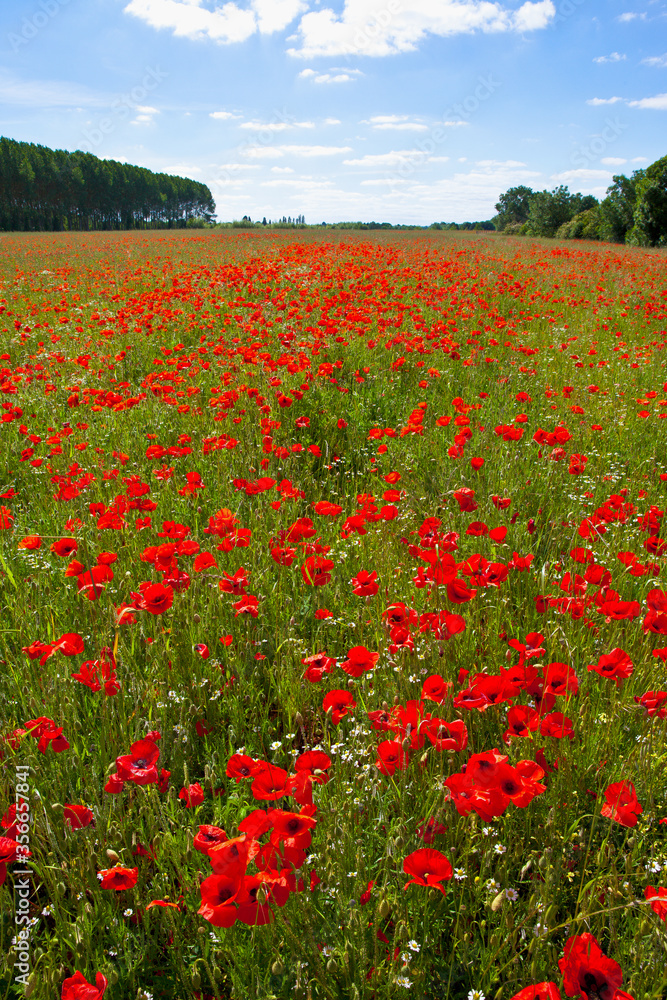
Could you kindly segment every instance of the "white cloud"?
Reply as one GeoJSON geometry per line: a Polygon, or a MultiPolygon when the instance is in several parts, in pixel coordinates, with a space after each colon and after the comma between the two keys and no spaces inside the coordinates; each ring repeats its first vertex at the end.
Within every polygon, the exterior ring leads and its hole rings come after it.
{"type": "Polygon", "coordinates": [[[636,157],[632,158],[630,162],[635,163],[641,163],[648,162],[648,158],[643,156],[638,156],[640,157],[636,157]]]}
{"type": "Polygon", "coordinates": [[[260,169],[259,165],[244,163],[227,163],[225,164],[220,164],[216,169],[223,171],[250,170],[255,170],[260,169]]]}
{"type": "Polygon", "coordinates": [[[278,179],[261,182],[260,187],[270,188],[274,187],[297,188],[301,191],[316,189],[325,189],[332,186],[333,181],[327,179],[321,180],[303,177],[291,179],[278,179]]]}
{"type": "Polygon", "coordinates": [[[256,131],[280,132],[295,128],[296,129],[311,129],[315,127],[314,122],[288,122],[284,121],[265,123],[254,121],[248,121],[241,124],[239,128],[256,131]]]}
{"type": "Polygon", "coordinates": [[[240,7],[236,2],[227,2],[211,10],[203,5],[204,0],[131,0],[124,8],[125,13],[135,16],[153,28],[171,30],[175,36],[196,40],[209,39],[222,44],[227,44],[244,41],[257,32],[268,34],[283,30],[300,14],[307,10],[307,0],[250,0],[250,7],[240,7]]]}
{"type": "Polygon", "coordinates": [[[604,157],[599,161],[603,164],[607,166],[621,166],[627,163],[627,159],[619,157],[604,157]]]}
{"type": "Polygon", "coordinates": [[[364,74],[361,71],[353,69],[332,70],[328,72],[318,73],[310,68],[298,73],[298,77],[310,79],[317,84],[334,84],[352,82],[364,74]]]}
{"type": "Polygon", "coordinates": [[[340,15],[330,8],[308,12],[301,19],[298,31],[299,46],[288,49],[290,55],[305,58],[351,54],[370,56],[384,56],[415,50],[420,42],[430,34],[443,37],[480,31],[485,32],[531,31],[546,27],[555,16],[556,8],[552,0],[525,3],[516,11],[509,10],[503,3],[487,0],[413,0],[402,8],[400,0],[346,0],[340,15]]]}
{"type": "Polygon", "coordinates": [[[630,22],[634,20],[645,20],[648,15],[644,12],[625,12],[618,16],[617,20],[622,23],[626,23],[630,22]]]}
{"type": "Polygon", "coordinates": [[[630,107],[645,109],[660,110],[667,110],[667,92],[650,97],[635,101],[629,101],[627,102],[630,107]]]}
{"type": "Polygon", "coordinates": [[[408,150],[397,150],[379,154],[367,154],[360,158],[344,160],[343,164],[347,166],[370,167],[375,169],[388,168],[414,168],[433,163],[443,163],[449,159],[445,156],[432,156],[419,149],[412,149],[408,150]]]}
{"type": "Polygon", "coordinates": [[[317,145],[310,146],[300,145],[280,145],[263,147],[259,146],[250,146],[240,152],[245,156],[252,159],[277,159],[287,155],[306,158],[337,155],[352,152],[352,148],[347,146],[340,147],[317,145]]]}
{"type": "Polygon", "coordinates": [[[341,120],[334,118],[325,118],[322,123],[325,125],[333,126],[342,124],[341,120]]]}
{"type": "Polygon", "coordinates": [[[485,160],[476,161],[476,166],[488,169],[500,168],[501,169],[506,168],[508,169],[526,167],[525,163],[521,161],[511,160],[501,161],[489,159],[485,160]]]}
{"type": "Polygon", "coordinates": [[[608,56],[600,56],[593,59],[593,62],[598,64],[615,63],[627,60],[627,56],[625,54],[621,54],[617,52],[613,52],[608,56]]]}
{"type": "Polygon", "coordinates": [[[223,111],[217,111],[209,114],[210,117],[216,120],[233,120],[238,119],[243,116],[231,112],[223,111]]]}
{"type": "Polygon", "coordinates": [[[595,98],[587,100],[587,104],[592,106],[596,106],[612,105],[623,101],[623,98],[616,96],[608,99],[595,98]]]}
{"type": "Polygon", "coordinates": [[[391,177],[389,178],[377,178],[364,180],[360,182],[361,186],[394,186],[397,184],[407,184],[408,180],[400,177],[396,178],[391,177]]]}
{"type": "Polygon", "coordinates": [[[289,167],[281,167],[275,166],[271,168],[271,173],[282,174],[289,174],[294,173],[293,168],[289,167]]]}
{"type": "Polygon", "coordinates": [[[373,129],[380,130],[428,131],[428,126],[422,123],[408,120],[408,116],[402,115],[376,115],[367,120],[363,120],[360,124],[370,124],[373,129]]]}
{"type": "Polygon", "coordinates": [[[613,179],[610,171],[587,168],[579,168],[551,175],[551,180],[559,184],[570,184],[576,181],[592,181],[599,180],[604,181],[613,179]]]}
{"type": "Polygon", "coordinates": [[[641,61],[642,65],[645,65],[658,68],[667,68],[667,53],[661,56],[647,57],[641,61]]]}

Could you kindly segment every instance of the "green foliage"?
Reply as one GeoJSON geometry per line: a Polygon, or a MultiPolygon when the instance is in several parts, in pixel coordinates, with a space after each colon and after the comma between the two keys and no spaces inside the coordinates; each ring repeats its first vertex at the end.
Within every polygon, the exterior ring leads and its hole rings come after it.
{"type": "Polygon", "coordinates": [[[555,234],[557,239],[580,239],[595,240],[600,239],[600,208],[597,206],[579,213],[570,220],[562,225],[555,234]]]}
{"type": "Polygon", "coordinates": [[[628,236],[627,243],[636,246],[667,246],[667,155],[647,168],[637,182],[637,199],[634,214],[634,225],[628,236]]]}
{"type": "Polygon", "coordinates": [[[531,199],[534,194],[532,189],[524,185],[511,188],[501,195],[499,200],[495,207],[498,214],[494,220],[495,225],[497,229],[506,231],[508,226],[516,226],[527,222],[529,216],[531,199]]]}
{"type": "Polygon", "coordinates": [[[150,170],[110,160],[102,160],[92,154],[80,151],[72,153],[1,137],[0,142],[0,231],[26,231],[155,228],[185,226],[190,219],[200,217],[208,224],[216,209],[211,193],[205,184],[182,177],[155,173],[150,170]]]}
{"type": "Polygon", "coordinates": [[[571,194],[567,186],[561,185],[550,191],[546,190],[534,193],[530,199],[530,208],[526,228],[527,234],[533,236],[554,237],[561,226],[571,220],[575,215],[597,205],[597,200],[592,196],[583,196],[579,194],[571,194]]]}
{"type": "Polygon", "coordinates": [[[624,243],[627,233],[633,228],[637,193],[637,184],[646,171],[638,170],[629,178],[624,175],[616,175],[613,179],[613,183],[607,190],[606,198],[600,203],[600,238],[610,242],[624,243]]]}

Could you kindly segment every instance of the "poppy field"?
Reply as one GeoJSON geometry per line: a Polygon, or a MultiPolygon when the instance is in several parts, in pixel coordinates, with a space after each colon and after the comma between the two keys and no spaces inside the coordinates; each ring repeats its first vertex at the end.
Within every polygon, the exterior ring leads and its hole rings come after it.
{"type": "Polygon", "coordinates": [[[0,244],[0,954],[0,997],[77,1000],[311,1000],[559,1000],[650,1000],[667,993],[667,256],[610,245],[532,242],[483,233],[174,232],[4,235],[0,244]]]}

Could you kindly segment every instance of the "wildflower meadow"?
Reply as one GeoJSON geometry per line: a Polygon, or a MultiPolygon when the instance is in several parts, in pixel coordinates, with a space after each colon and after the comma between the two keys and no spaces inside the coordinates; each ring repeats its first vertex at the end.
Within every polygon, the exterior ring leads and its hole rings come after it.
{"type": "Polygon", "coordinates": [[[79,1000],[559,1000],[651,1000],[667,996],[667,290],[665,251],[516,239],[495,234],[228,231],[4,234],[0,243],[0,661],[0,999],[79,1000]]]}

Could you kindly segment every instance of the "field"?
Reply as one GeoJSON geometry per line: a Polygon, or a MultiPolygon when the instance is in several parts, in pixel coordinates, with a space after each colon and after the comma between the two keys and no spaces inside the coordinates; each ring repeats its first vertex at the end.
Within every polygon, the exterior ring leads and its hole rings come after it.
{"type": "Polygon", "coordinates": [[[462,1000],[659,998],[667,995],[667,423],[667,259],[664,252],[510,239],[494,234],[206,233],[3,234],[0,243],[0,591],[2,602],[0,665],[0,954],[0,998],[100,1000],[144,999],[462,1000]]]}

